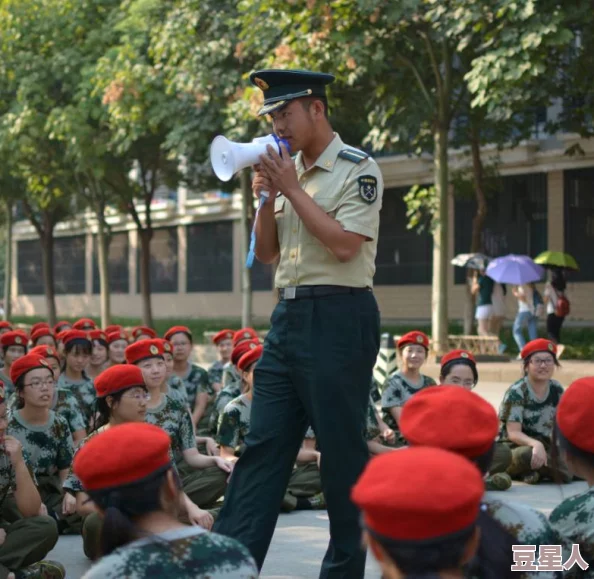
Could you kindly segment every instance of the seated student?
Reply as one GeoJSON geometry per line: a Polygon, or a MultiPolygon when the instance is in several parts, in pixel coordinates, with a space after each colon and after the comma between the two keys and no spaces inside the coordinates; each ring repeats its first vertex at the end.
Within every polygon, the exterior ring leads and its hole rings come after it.
{"type": "Polygon", "coordinates": [[[96,330],[97,326],[93,320],[89,318],[82,318],[73,323],[72,328],[74,330],[83,331],[88,332],[86,331],[96,330]]]}
{"type": "Polygon", "coordinates": [[[214,390],[218,393],[222,389],[223,375],[223,370],[225,366],[230,360],[233,347],[233,340],[234,330],[225,329],[218,332],[213,336],[212,341],[217,348],[219,357],[211,366],[208,371],[210,382],[214,390]]]}
{"type": "Polygon", "coordinates": [[[0,320],[0,336],[3,334],[13,330],[13,326],[11,322],[9,321],[2,320],[1,322],[0,320]]]}
{"type": "MultiPolygon", "coordinates": [[[[246,327],[236,331],[233,336],[232,351],[245,341],[257,341],[257,345],[261,343],[257,332],[252,328],[246,327]]],[[[231,383],[236,382],[234,383],[240,382],[240,375],[237,370],[235,364],[230,360],[223,368],[222,384],[224,388],[231,383]]]]}
{"type": "Polygon", "coordinates": [[[101,330],[93,330],[88,333],[88,338],[91,342],[92,346],[92,352],[87,366],[85,370],[88,377],[93,380],[108,366],[108,343],[106,333],[101,330]]]}
{"type": "Polygon", "coordinates": [[[37,481],[38,490],[49,515],[56,519],[60,532],[68,531],[75,532],[80,531],[81,520],[76,514],[76,505],[74,499],[63,491],[62,485],[67,475],[74,453],[72,437],[67,422],[50,409],[54,399],[55,382],[52,370],[44,358],[29,353],[15,362],[11,368],[11,377],[15,385],[17,396],[17,403],[8,425],[9,434],[19,440],[26,452],[37,481]]]}
{"type": "Polygon", "coordinates": [[[585,563],[589,565],[589,571],[583,574],[584,566],[577,564],[566,572],[565,577],[584,577],[591,576],[594,565],[594,434],[592,428],[592,419],[594,415],[594,377],[586,377],[574,381],[564,393],[557,409],[554,439],[557,444],[552,446],[553,465],[560,457],[571,473],[585,480],[588,486],[587,490],[564,500],[552,511],[549,517],[550,524],[560,538],[565,549],[564,563],[573,550],[573,545],[579,545],[579,552],[585,563]],[[558,446],[561,457],[554,451],[558,446]]]}
{"type": "Polygon", "coordinates": [[[53,332],[55,336],[60,333],[64,331],[67,331],[72,329],[72,325],[70,322],[66,321],[60,321],[54,326],[53,331],[53,332]]]}
{"type": "Polygon", "coordinates": [[[103,579],[167,577],[199,579],[218,578],[257,579],[258,571],[247,549],[235,540],[194,527],[185,526],[178,521],[181,487],[172,465],[169,452],[170,438],[161,428],[146,424],[126,424],[113,427],[89,440],[77,454],[73,468],[93,502],[103,514],[104,520],[101,536],[101,551],[103,558],[84,575],[84,579],[103,579]]]}
{"type": "Polygon", "coordinates": [[[166,375],[167,379],[163,385],[162,392],[183,405],[187,407],[187,394],[184,383],[178,376],[173,373],[173,349],[170,342],[164,339],[159,339],[163,349],[163,356],[166,367],[166,375]]]}
{"type": "Polygon", "coordinates": [[[48,516],[39,514],[42,510],[42,504],[34,476],[26,460],[22,445],[19,440],[7,434],[8,419],[3,387],[0,386],[0,446],[3,451],[0,455],[0,527],[3,537],[0,547],[0,577],[14,576],[32,578],[63,579],[66,575],[64,567],[56,562],[42,560],[54,547],[58,539],[58,530],[55,520],[48,516]],[[5,510],[19,514],[7,520],[4,515],[5,510]],[[9,501],[15,505],[5,509],[9,501]]]}
{"type": "Polygon", "coordinates": [[[50,346],[55,348],[57,344],[56,345],[55,335],[49,327],[42,327],[31,333],[31,342],[33,347],[38,346],[50,346]]]}
{"type": "MultiPolygon", "coordinates": [[[[118,365],[108,369],[99,376],[96,382],[98,417],[95,430],[82,442],[81,447],[98,434],[120,424],[145,422],[149,395],[142,372],[136,365],[118,365]]],[[[84,554],[94,561],[99,557],[99,538],[102,527],[102,521],[97,508],[89,498],[80,481],[71,468],[63,485],[65,490],[75,497],[77,513],[84,518],[82,533],[84,554]]],[[[182,495],[182,514],[193,524],[198,524],[209,530],[213,523],[212,516],[195,505],[186,495],[182,495]]]]}
{"type": "Polygon", "coordinates": [[[4,386],[6,399],[9,399],[15,391],[14,385],[10,377],[10,373],[12,365],[15,361],[27,353],[28,336],[23,332],[19,330],[7,332],[0,336],[0,344],[2,347],[4,358],[4,367],[0,373],[0,379],[4,386]]]}
{"type": "Polygon", "coordinates": [[[194,429],[188,409],[162,393],[163,384],[167,381],[162,343],[159,339],[136,342],[126,348],[126,356],[128,364],[134,364],[142,370],[150,397],[147,404],[147,421],[164,429],[170,436],[175,463],[181,477],[183,488],[192,501],[202,508],[213,508],[226,491],[227,479],[234,465],[218,456],[206,456],[197,449],[194,429]]]}
{"type": "MultiPolygon", "coordinates": [[[[525,345],[520,354],[523,361],[524,377],[508,388],[500,405],[499,416],[501,423],[499,439],[510,446],[512,453],[512,462],[507,471],[513,479],[517,479],[530,484],[536,484],[543,478],[552,478],[550,450],[556,410],[563,393],[562,385],[552,378],[555,366],[559,366],[556,356],[556,345],[547,339],[536,339],[525,345]]],[[[558,465],[562,481],[566,483],[571,482],[572,476],[561,461],[558,465]]]]}
{"type": "MultiPolygon", "coordinates": [[[[459,349],[451,351],[442,357],[439,379],[440,384],[460,386],[470,391],[476,387],[479,378],[476,360],[471,352],[459,349]]],[[[511,477],[506,472],[511,464],[512,456],[509,446],[502,442],[497,442],[495,448],[489,475],[486,480],[486,488],[490,491],[501,491],[508,490],[512,485],[511,477]]]]}
{"type": "MultiPolygon", "coordinates": [[[[243,394],[227,404],[222,414],[217,435],[217,441],[220,445],[221,457],[231,461],[237,460],[242,452],[245,439],[249,431],[251,406],[253,391],[253,371],[263,352],[263,346],[259,345],[248,349],[238,362],[237,367],[241,374],[244,385],[243,394]]],[[[315,433],[310,429],[299,452],[281,507],[283,511],[288,512],[293,510],[324,509],[326,505],[322,492],[319,465],[321,458],[320,454],[315,447],[315,433]]]]}
{"type": "Polygon", "coordinates": [[[31,336],[36,332],[41,329],[46,329],[50,331],[52,330],[47,322],[38,322],[34,324],[33,324],[30,329],[30,334],[31,336]]]}
{"type": "Polygon", "coordinates": [[[352,500],[362,512],[364,543],[368,546],[381,567],[382,575],[385,579],[419,578],[436,579],[455,579],[464,577],[464,567],[475,557],[480,539],[479,520],[482,494],[484,489],[481,474],[475,466],[462,457],[440,448],[403,448],[374,458],[368,464],[352,490],[352,500]]]}
{"type": "Polygon", "coordinates": [[[137,326],[132,331],[132,337],[135,342],[149,339],[153,339],[157,338],[157,333],[151,328],[144,326],[137,326]]]}
{"type": "Polygon", "coordinates": [[[435,385],[435,381],[431,378],[422,374],[420,370],[426,359],[429,348],[429,338],[423,333],[419,331],[414,331],[406,334],[399,339],[397,343],[398,352],[401,362],[399,370],[389,377],[383,391],[381,401],[384,423],[396,433],[394,446],[403,446],[405,443],[398,431],[398,423],[401,410],[403,405],[410,397],[425,388],[435,385]]]}
{"type": "MultiPolygon", "coordinates": [[[[401,415],[401,432],[412,447],[436,447],[460,454],[477,465],[483,475],[487,476],[494,454],[499,423],[496,412],[490,403],[474,393],[452,385],[443,385],[428,389],[411,398],[404,406],[401,415]]],[[[469,574],[473,577],[500,579],[519,576],[510,569],[513,563],[512,545],[552,545],[556,543],[555,535],[543,514],[522,504],[508,503],[485,495],[478,523],[481,530],[478,556],[472,563],[469,574]]],[[[533,573],[523,573],[522,578],[551,579],[557,577],[556,573],[540,571],[533,573]]],[[[438,477],[431,484],[434,488],[441,487],[443,481],[438,477]]]]}
{"type": "Polygon", "coordinates": [[[125,355],[125,348],[129,345],[128,336],[124,330],[115,330],[105,334],[107,335],[108,349],[108,359],[110,366],[118,364],[126,364],[125,355]]]}

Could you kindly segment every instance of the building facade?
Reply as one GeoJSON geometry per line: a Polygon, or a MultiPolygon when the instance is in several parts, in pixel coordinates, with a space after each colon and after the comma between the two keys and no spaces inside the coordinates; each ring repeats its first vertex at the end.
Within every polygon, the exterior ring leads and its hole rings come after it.
{"type": "MultiPolygon", "coordinates": [[[[530,141],[501,154],[486,147],[482,154],[487,164],[497,154],[499,179],[489,197],[483,240],[486,253],[493,256],[515,253],[535,256],[546,249],[571,253],[580,264],[580,271],[569,275],[568,295],[571,302],[571,319],[594,322],[594,143],[567,134],[552,142],[530,141]],[[579,142],[582,154],[568,157],[564,151],[579,142]]],[[[153,207],[154,235],[151,247],[151,276],[154,315],[159,318],[188,317],[232,318],[241,316],[241,271],[245,256],[241,252],[240,196],[204,196],[200,199],[157,202],[153,207]]],[[[412,184],[432,182],[432,159],[391,156],[379,158],[385,184],[376,266],[375,290],[384,320],[431,319],[432,238],[429,232],[419,233],[408,229],[404,196],[412,184]]],[[[99,314],[100,308],[96,240],[96,224],[90,214],[56,228],[54,264],[57,308],[61,315],[99,314]]],[[[138,237],[134,225],[127,217],[115,214],[108,217],[112,232],[109,254],[112,315],[138,318],[141,314],[138,237]]],[[[45,315],[45,306],[39,240],[29,222],[19,220],[13,229],[13,305],[15,315],[45,315]]],[[[472,196],[462,197],[451,191],[449,256],[469,252],[475,203],[472,196]]],[[[252,271],[254,315],[267,317],[276,303],[272,267],[256,263],[252,271]]],[[[449,318],[462,319],[466,294],[464,270],[452,267],[449,272],[449,318]]],[[[452,168],[464,166],[469,160],[464,151],[451,152],[452,168]]],[[[508,318],[515,316],[516,301],[508,295],[508,318]]]]}

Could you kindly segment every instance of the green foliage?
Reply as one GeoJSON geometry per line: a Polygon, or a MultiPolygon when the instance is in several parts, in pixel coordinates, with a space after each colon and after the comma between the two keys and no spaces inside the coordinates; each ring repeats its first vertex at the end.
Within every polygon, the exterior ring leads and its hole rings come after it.
{"type": "Polygon", "coordinates": [[[428,229],[433,232],[438,223],[438,201],[433,186],[426,187],[418,185],[414,185],[404,197],[404,201],[407,207],[406,215],[408,219],[407,229],[416,229],[418,233],[424,232],[428,229]]]}

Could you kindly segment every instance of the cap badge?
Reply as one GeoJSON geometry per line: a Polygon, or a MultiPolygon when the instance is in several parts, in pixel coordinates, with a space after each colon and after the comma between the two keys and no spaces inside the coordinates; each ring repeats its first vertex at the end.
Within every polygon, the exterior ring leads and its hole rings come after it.
{"type": "Polygon", "coordinates": [[[468,353],[464,352],[461,352],[460,355],[460,357],[465,359],[469,358],[469,357],[468,353]]]}
{"type": "Polygon", "coordinates": [[[424,340],[423,341],[423,336],[419,335],[417,335],[416,339],[417,343],[422,344],[424,340]]]}
{"type": "Polygon", "coordinates": [[[554,347],[553,343],[549,342],[548,345],[548,350],[552,352],[554,349],[554,347]]]}
{"type": "Polygon", "coordinates": [[[18,336],[14,338],[16,339],[14,340],[16,344],[22,344],[22,338],[18,336]]]}
{"type": "Polygon", "coordinates": [[[265,91],[269,89],[269,85],[262,79],[258,77],[256,77],[255,79],[254,77],[254,82],[261,90],[265,91]]]}
{"type": "Polygon", "coordinates": [[[258,346],[257,345],[253,343],[251,343],[249,347],[253,350],[254,349],[258,346]]]}
{"type": "Polygon", "coordinates": [[[105,341],[106,339],[106,335],[102,333],[101,335],[100,333],[100,339],[105,341]]]}
{"type": "Polygon", "coordinates": [[[171,345],[167,343],[165,343],[164,346],[164,350],[167,352],[171,352],[171,345]]]}
{"type": "Polygon", "coordinates": [[[233,333],[231,332],[227,332],[225,335],[225,336],[227,339],[231,339],[233,337],[233,333]]]}
{"type": "Polygon", "coordinates": [[[160,352],[159,351],[156,345],[151,345],[149,349],[150,353],[154,355],[156,355],[160,352]]]}
{"type": "Polygon", "coordinates": [[[53,351],[51,347],[47,347],[46,350],[46,354],[48,355],[52,355],[53,353],[53,351]]]}
{"type": "Polygon", "coordinates": [[[243,337],[246,338],[250,338],[251,336],[252,335],[248,332],[244,332],[243,337]]]}

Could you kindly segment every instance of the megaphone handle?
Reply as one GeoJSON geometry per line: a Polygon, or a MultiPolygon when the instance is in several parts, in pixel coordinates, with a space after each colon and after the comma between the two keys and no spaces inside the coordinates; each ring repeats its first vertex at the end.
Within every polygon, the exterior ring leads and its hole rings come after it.
{"type": "Polygon", "coordinates": [[[253,265],[255,256],[256,236],[256,225],[260,210],[266,201],[269,195],[269,193],[263,190],[260,194],[259,202],[254,219],[252,230],[250,238],[250,243],[248,253],[246,260],[246,266],[249,270],[253,265]]]}

